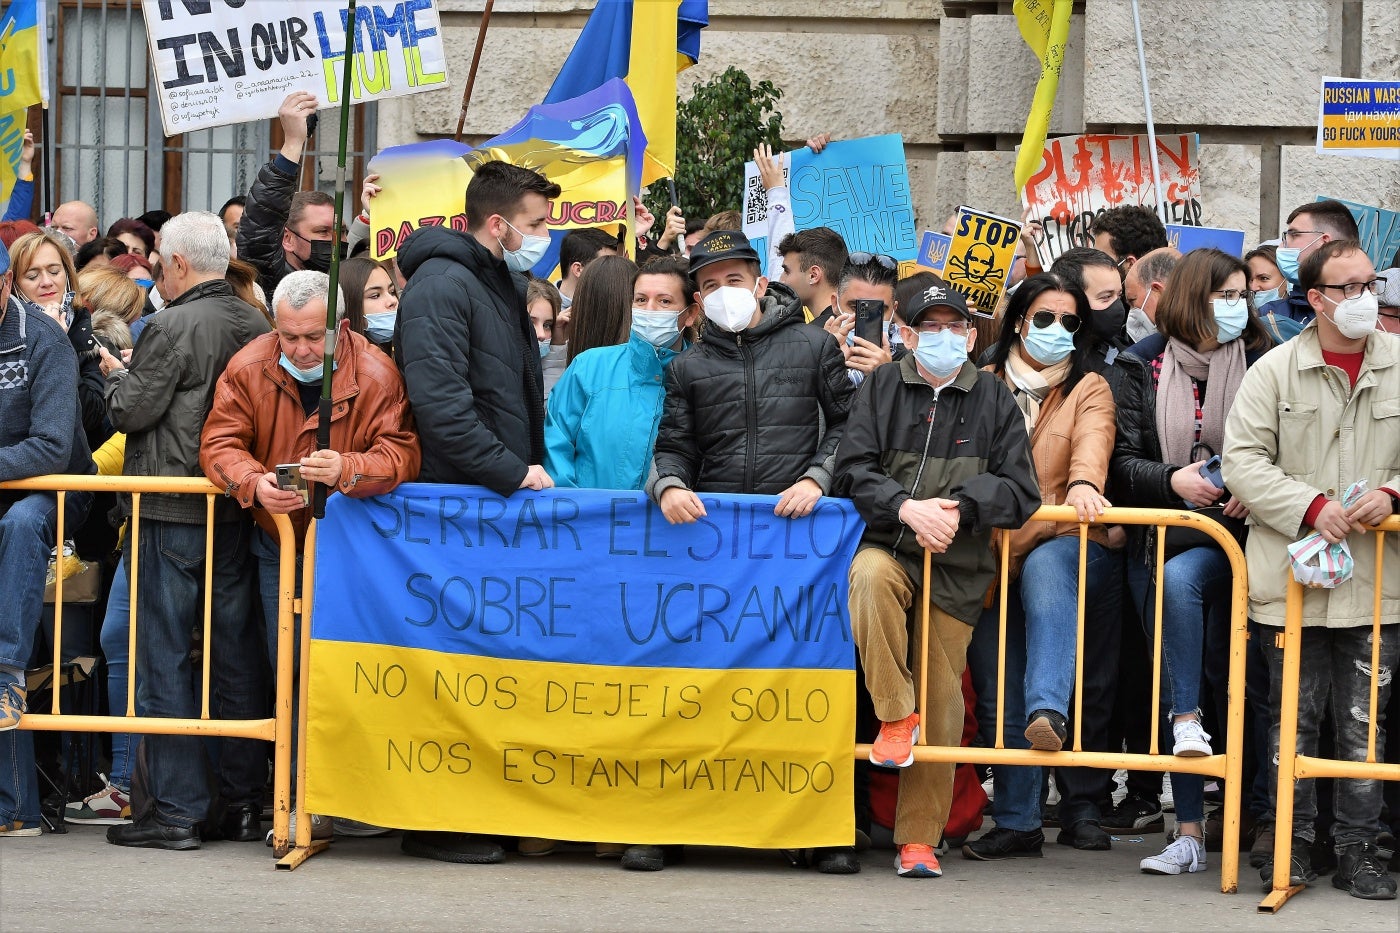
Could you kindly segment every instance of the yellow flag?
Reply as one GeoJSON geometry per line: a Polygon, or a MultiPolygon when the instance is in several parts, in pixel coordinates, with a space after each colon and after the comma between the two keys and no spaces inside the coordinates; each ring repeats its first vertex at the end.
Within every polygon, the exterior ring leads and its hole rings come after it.
{"type": "Polygon", "coordinates": [[[1021,35],[1036,57],[1043,60],[1051,29],[1053,0],[1014,0],[1013,9],[1021,35]]]}
{"type": "MultiPolygon", "coordinates": [[[[674,175],[676,159],[676,76],[678,72],[677,45],[679,0],[647,0],[633,4],[631,41],[627,79],[647,141],[642,178],[642,185],[674,175]]],[[[681,55],[682,64],[688,65],[690,61],[681,55]]]]}
{"type": "Polygon", "coordinates": [[[1051,0],[1016,0],[1014,8],[1022,34],[1031,48],[1035,51],[1039,40],[1042,69],[1019,150],[1015,172],[1016,190],[1020,192],[1041,163],[1048,125],[1063,65],[1068,35],[1072,0],[1054,0],[1046,30],[1042,35],[1041,26],[1051,0]]]}

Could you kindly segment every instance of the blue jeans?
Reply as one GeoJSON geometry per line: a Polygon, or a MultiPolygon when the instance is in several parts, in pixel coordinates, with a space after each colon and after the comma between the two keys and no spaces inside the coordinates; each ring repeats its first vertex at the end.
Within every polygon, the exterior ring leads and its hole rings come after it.
{"type": "MultiPolygon", "coordinates": [[[[0,519],[0,577],[6,582],[0,588],[0,666],[23,669],[29,666],[36,632],[41,621],[47,562],[55,541],[57,508],[55,496],[50,493],[31,493],[7,505],[0,519]]],[[[33,733],[17,729],[0,733],[0,822],[37,824],[40,818],[39,796],[36,784],[33,733]]]]}
{"type": "MultiPolygon", "coordinates": [[[[255,525],[252,536],[251,549],[255,559],[262,613],[265,624],[269,682],[275,686],[277,661],[278,623],[278,590],[280,566],[279,547],[277,540],[255,525]]],[[[292,780],[296,777],[298,726],[301,629],[301,615],[293,614],[292,664],[293,676],[292,711],[292,780]]],[[[294,581],[294,598],[301,595],[302,554],[297,554],[294,581]]]]}
{"type": "MultiPolygon", "coordinates": [[[[1166,682],[1171,702],[1168,719],[1177,714],[1199,712],[1205,635],[1209,617],[1229,614],[1228,602],[1232,580],[1230,564],[1223,551],[1214,547],[1195,547],[1166,560],[1163,569],[1162,619],[1162,649],[1166,671],[1166,682]]],[[[1178,822],[1197,822],[1204,819],[1204,779],[1201,775],[1172,772],[1171,778],[1178,822]]],[[[1155,567],[1144,567],[1129,573],[1134,600],[1145,607],[1144,617],[1149,647],[1154,637],[1154,600],[1148,599],[1155,567]]]]}
{"type": "MultiPolygon", "coordinates": [[[[1046,708],[1068,716],[1075,675],[1075,645],[1077,636],[1078,536],[1058,536],[1039,545],[1030,552],[1008,594],[1003,746],[1009,748],[1029,748],[1024,736],[1028,712],[1046,708]]],[[[1041,827],[1041,767],[993,766],[994,796],[991,812],[998,826],[1026,832],[1041,827]]],[[[969,654],[981,730],[990,736],[996,728],[998,608],[986,610],[973,635],[969,654]]],[[[1089,541],[1086,560],[1086,641],[1089,633],[1087,617],[1105,596],[1104,587],[1115,579],[1108,550],[1089,541]]],[[[1086,661],[1092,664],[1100,660],[1086,652],[1086,661]]]]}
{"type": "MultiPolygon", "coordinates": [[[[107,671],[107,688],[109,711],[114,716],[125,715],[130,662],[129,654],[130,596],[125,554],[118,564],[109,594],[100,634],[100,643],[107,671]]],[[[112,755],[109,783],[125,792],[129,793],[135,746],[141,737],[130,733],[113,733],[111,737],[112,755]]],[[[142,712],[138,704],[138,715],[142,712]]]]}
{"type": "MultiPolygon", "coordinates": [[[[206,527],[148,519],[142,523],[139,546],[137,678],[138,704],[146,716],[191,719],[200,715],[190,656],[192,631],[202,620],[206,527]]],[[[266,716],[266,679],[261,636],[252,604],[252,572],[249,548],[250,521],[216,524],[213,545],[211,642],[202,648],[211,654],[210,714],[220,719],[251,719],[266,716]]],[[[153,803],[158,822],[189,828],[206,819],[212,789],[206,784],[202,742],[194,736],[149,735],[145,738],[153,803]]],[[[220,783],[225,802],[231,806],[259,801],[266,778],[265,744],[257,740],[223,739],[220,746],[220,783]]]]}
{"type": "MultiPolygon", "coordinates": [[[[36,633],[42,621],[46,569],[57,531],[57,503],[55,494],[36,491],[10,502],[0,502],[0,593],[0,666],[22,669],[30,666],[36,633]]],[[[0,821],[34,824],[41,818],[35,771],[33,732],[15,729],[0,733],[0,821]]],[[[67,529],[75,529],[85,515],[91,497],[85,494],[68,494],[67,529]]]]}

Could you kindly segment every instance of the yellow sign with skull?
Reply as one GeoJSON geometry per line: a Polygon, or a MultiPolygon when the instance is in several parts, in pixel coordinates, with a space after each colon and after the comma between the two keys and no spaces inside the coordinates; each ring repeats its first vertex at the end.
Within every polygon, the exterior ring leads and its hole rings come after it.
{"type": "Polygon", "coordinates": [[[963,294],[969,304],[982,313],[993,314],[1007,286],[1015,249],[1020,236],[1020,226],[1018,222],[966,207],[960,207],[943,274],[943,280],[963,294]]]}

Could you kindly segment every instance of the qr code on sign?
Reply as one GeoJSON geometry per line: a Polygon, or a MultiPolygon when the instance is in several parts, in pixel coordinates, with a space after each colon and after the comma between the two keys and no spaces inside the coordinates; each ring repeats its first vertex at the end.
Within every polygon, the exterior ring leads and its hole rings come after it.
{"type": "Polygon", "coordinates": [[[745,201],[746,207],[744,221],[745,225],[749,225],[761,223],[766,219],[767,209],[767,202],[766,191],[759,177],[755,176],[747,180],[748,189],[745,201]]]}

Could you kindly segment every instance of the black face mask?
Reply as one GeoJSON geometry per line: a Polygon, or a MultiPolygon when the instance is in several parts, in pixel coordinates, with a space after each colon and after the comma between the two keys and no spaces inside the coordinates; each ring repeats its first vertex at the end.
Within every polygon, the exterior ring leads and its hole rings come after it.
{"type": "Polygon", "coordinates": [[[307,269],[324,273],[329,271],[332,259],[332,249],[338,246],[341,260],[345,258],[346,244],[328,240],[314,240],[309,242],[309,258],[304,262],[307,269]]]}
{"type": "Polygon", "coordinates": [[[1095,336],[1104,341],[1109,342],[1117,338],[1125,324],[1127,316],[1127,310],[1121,297],[1102,310],[1093,310],[1092,315],[1092,329],[1095,336]]]}

